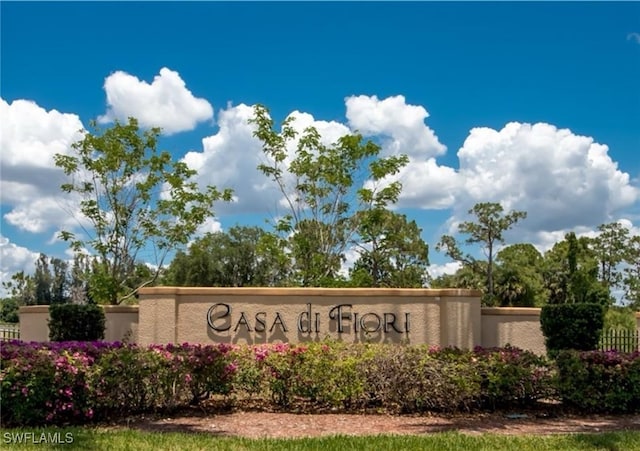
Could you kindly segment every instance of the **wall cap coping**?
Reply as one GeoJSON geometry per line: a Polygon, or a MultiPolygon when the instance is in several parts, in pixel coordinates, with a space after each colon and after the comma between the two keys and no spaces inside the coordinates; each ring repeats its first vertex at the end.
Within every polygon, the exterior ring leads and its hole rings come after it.
{"type": "Polygon", "coordinates": [[[530,316],[539,316],[542,308],[522,307],[482,307],[481,310],[481,315],[511,316],[521,315],[530,316]]]}
{"type": "Polygon", "coordinates": [[[47,313],[48,315],[49,309],[49,305],[34,305],[30,306],[20,306],[19,309],[19,313],[47,313]]]}
{"type": "MultiPolygon", "coordinates": [[[[124,306],[120,305],[99,305],[104,309],[105,313],[139,313],[139,305],[128,305],[124,306]]],[[[19,313],[49,313],[49,305],[32,305],[30,306],[23,306],[19,307],[19,313]]]]}
{"type": "Polygon", "coordinates": [[[382,296],[415,297],[480,297],[482,293],[478,290],[460,289],[397,288],[333,288],[273,287],[179,287],[163,286],[161,287],[145,287],[140,289],[138,293],[140,297],[158,296],[195,295],[233,295],[244,296],[248,295],[271,296],[382,296]]]}

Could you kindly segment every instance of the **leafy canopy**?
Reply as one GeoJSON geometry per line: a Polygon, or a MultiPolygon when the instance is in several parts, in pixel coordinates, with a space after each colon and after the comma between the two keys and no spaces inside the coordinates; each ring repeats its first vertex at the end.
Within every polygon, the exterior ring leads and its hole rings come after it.
{"type": "Polygon", "coordinates": [[[211,185],[201,192],[193,178],[197,173],[182,162],[173,161],[169,152],[156,150],[160,129],[140,130],[136,119],[130,118],[127,123],[115,122],[112,127],[102,130],[92,121],[92,132],[82,131],[84,138],[72,145],[73,153],[69,155],[55,154],[55,163],[70,179],[60,187],[78,200],[79,224],[89,224],[80,235],[67,230],[61,232],[61,238],[68,242],[76,253],[86,249],[97,254],[98,260],[90,285],[93,298],[101,302],[117,304],[134,294],[138,288],[154,281],[169,251],[184,246],[202,223],[213,214],[214,201],[231,199],[231,190],[220,191],[211,185]],[[135,272],[135,264],[140,252],[150,248],[155,258],[156,270],[151,277],[140,283],[131,283],[131,277],[135,272]]]}
{"type": "Polygon", "coordinates": [[[256,126],[254,134],[261,142],[266,161],[257,168],[276,184],[289,210],[276,224],[276,230],[288,238],[288,246],[294,262],[297,284],[304,286],[319,286],[331,283],[336,277],[347,246],[352,243],[357,233],[360,217],[357,212],[373,208],[383,208],[397,201],[401,188],[400,182],[382,183],[386,177],[395,174],[409,161],[405,155],[385,157],[379,157],[380,147],[371,141],[365,141],[360,134],[346,134],[330,145],[324,143],[317,129],[308,126],[301,134],[293,126],[294,117],[290,116],[282,123],[280,131],[274,130],[274,123],[266,107],[258,105],[250,122],[256,126]]]}

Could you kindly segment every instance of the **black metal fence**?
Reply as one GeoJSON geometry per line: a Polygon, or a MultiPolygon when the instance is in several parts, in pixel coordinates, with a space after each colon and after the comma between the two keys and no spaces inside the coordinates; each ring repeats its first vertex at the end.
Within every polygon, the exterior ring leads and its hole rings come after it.
{"type": "Polygon", "coordinates": [[[601,336],[599,349],[604,351],[613,350],[621,352],[634,352],[640,350],[639,331],[608,329],[610,330],[603,331],[601,336]]]}
{"type": "Polygon", "coordinates": [[[0,324],[0,341],[5,341],[17,339],[20,339],[20,328],[18,324],[0,324]]]}

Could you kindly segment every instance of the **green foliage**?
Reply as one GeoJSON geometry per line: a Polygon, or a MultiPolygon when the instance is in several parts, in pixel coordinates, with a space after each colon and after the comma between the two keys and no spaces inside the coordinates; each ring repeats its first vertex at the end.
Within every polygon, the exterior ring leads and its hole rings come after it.
{"type": "MultiPolygon", "coordinates": [[[[483,278],[480,270],[475,270],[469,265],[464,265],[457,270],[455,274],[444,274],[432,280],[430,284],[431,288],[453,288],[472,289],[482,291],[484,291],[486,284],[486,279],[483,278]]],[[[475,262],[474,267],[478,268],[482,267],[484,262],[475,262]]]]}
{"type": "Polygon", "coordinates": [[[83,130],[84,138],[72,146],[75,153],[71,155],[56,154],[54,158],[56,166],[61,167],[70,180],[61,186],[63,191],[81,198],[79,208],[84,220],[92,224],[87,236],[78,236],[68,230],[59,234],[77,252],[87,247],[97,254],[98,259],[94,266],[89,283],[90,295],[98,302],[118,304],[133,296],[139,287],[153,282],[158,275],[168,252],[185,245],[201,224],[211,216],[214,201],[231,200],[230,190],[220,191],[209,185],[203,193],[192,179],[196,173],[183,162],[174,162],[169,152],[157,152],[156,147],[160,130],[156,128],[141,132],[135,119],[130,118],[127,124],[116,122],[110,129],[101,130],[92,122],[93,133],[83,130]],[[150,247],[158,257],[155,263],[157,270],[145,281],[133,280],[139,252],[150,247]]]}
{"type": "Polygon", "coordinates": [[[230,346],[179,345],[154,346],[145,349],[119,343],[83,342],[26,343],[14,341],[3,345],[1,350],[3,374],[0,395],[3,401],[2,418],[3,425],[83,423],[97,419],[112,418],[149,411],[168,411],[207,399],[211,394],[228,393],[231,379],[235,376],[235,364],[229,358],[230,346]]]}
{"type": "Polygon", "coordinates": [[[637,235],[630,238],[627,244],[627,253],[625,257],[625,261],[626,265],[623,270],[623,279],[625,290],[625,297],[631,307],[635,310],[640,310],[640,236],[637,235]]]}
{"type": "Polygon", "coordinates": [[[486,281],[484,303],[488,305],[494,305],[495,300],[493,266],[495,248],[497,244],[504,243],[503,233],[511,228],[520,220],[526,218],[527,213],[523,211],[512,211],[505,214],[502,206],[498,203],[476,203],[468,212],[476,217],[476,221],[466,221],[461,223],[458,228],[459,233],[468,235],[465,241],[466,244],[475,244],[480,243],[484,246],[484,250],[487,257],[487,265],[478,265],[478,260],[470,255],[465,255],[460,248],[454,237],[446,235],[442,236],[436,247],[437,251],[444,251],[447,256],[469,267],[475,272],[483,275],[486,281]]]}
{"type": "Polygon", "coordinates": [[[9,297],[11,298],[0,299],[0,323],[19,323],[19,307],[18,303],[15,298],[9,297]]]}
{"type": "Polygon", "coordinates": [[[104,339],[105,323],[105,316],[103,308],[94,304],[54,304],[49,307],[50,320],[49,321],[49,339],[52,341],[89,341],[104,339]]]}
{"type": "Polygon", "coordinates": [[[592,239],[591,246],[598,261],[598,279],[609,289],[621,286],[623,279],[623,274],[621,270],[620,265],[625,259],[628,253],[629,234],[629,230],[620,223],[614,222],[615,223],[603,224],[598,227],[599,234],[596,238],[592,239]]]}
{"type": "Polygon", "coordinates": [[[229,402],[235,397],[244,399],[248,396],[286,408],[335,408],[351,411],[367,408],[376,408],[389,412],[457,411],[515,405],[527,407],[541,397],[549,397],[550,367],[546,360],[515,348],[463,350],[451,348],[438,349],[425,346],[354,344],[331,341],[295,345],[281,344],[246,346],[214,345],[156,345],[146,348],[118,343],[84,342],[23,343],[15,341],[4,344],[1,350],[3,374],[1,395],[3,400],[2,422],[12,424],[57,424],[67,422],[82,422],[152,411],[165,412],[209,399],[211,395],[223,395],[229,402]]]}
{"type": "Polygon", "coordinates": [[[636,353],[626,354],[612,351],[602,352],[598,351],[588,352],[563,351],[558,354],[556,361],[558,368],[558,380],[557,385],[559,393],[564,403],[577,408],[584,412],[636,413],[640,410],[640,356],[636,353]]]}
{"type": "Polygon", "coordinates": [[[224,232],[209,233],[193,242],[185,253],[181,251],[176,255],[168,269],[164,279],[165,284],[181,286],[224,286],[231,287],[254,286],[279,286],[286,285],[289,275],[290,262],[283,252],[281,247],[277,246],[277,237],[257,227],[249,227],[235,226],[224,232]]]}
{"type": "Polygon", "coordinates": [[[546,303],[546,293],[543,287],[543,280],[540,270],[543,258],[533,245],[528,244],[515,244],[502,249],[496,256],[496,271],[495,286],[497,302],[501,306],[528,307],[538,306],[546,303]]]}
{"type": "Polygon", "coordinates": [[[286,344],[254,346],[253,353],[240,349],[237,359],[238,368],[233,390],[239,394],[266,397],[281,406],[291,407],[295,400],[302,400],[315,406],[352,409],[375,407],[391,412],[456,411],[515,404],[523,406],[530,405],[539,398],[552,396],[551,373],[546,360],[530,353],[512,348],[465,351],[451,348],[439,349],[422,346],[380,345],[363,344],[353,345],[330,341],[293,346],[286,344]]]}
{"type": "Polygon", "coordinates": [[[67,261],[41,254],[35,262],[35,270],[33,274],[26,274],[22,271],[14,274],[9,281],[3,283],[3,288],[8,291],[12,300],[16,302],[18,306],[27,305],[42,305],[68,303],[84,303],[91,300],[88,285],[93,269],[92,264],[96,260],[82,253],[75,253],[71,266],[67,261]]]}
{"type": "Polygon", "coordinates": [[[288,207],[288,211],[276,225],[276,231],[287,237],[289,249],[294,266],[295,283],[304,286],[323,286],[336,277],[344,256],[345,251],[357,232],[361,216],[355,213],[375,208],[382,209],[398,200],[402,185],[398,181],[382,184],[384,179],[397,173],[409,161],[406,156],[379,157],[380,147],[371,141],[364,142],[361,135],[349,134],[343,136],[330,145],[324,143],[320,134],[314,127],[309,127],[299,134],[294,128],[292,115],[283,122],[280,131],[276,131],[268,110],[265,106],[257,105],[251,122],[256,128],[254,134],[262,143],[267,162],[258,166],[259,170],[277,185],[288,207]],[[295,149],[290,156],[290,147],[295,149]]]}
{"type": "Polygon", "coordinates": [[[603,330],[614,330],[636,331],[637,326],[636,322],[635,311],[628,307],[612,306],[607,309],[605,314],[603,330]]]}
{"type": "Polygon", "coordinates": [[[378,349],[370,364],[364,369],[367,379],[368,396],[374,404],[380,404],[390,410],[405,413],[436,411],[445,411],[450,412],[470,409],[477,406],[480,397],[481,379],[471,363],[471,353],[462,351],[452,350],[440,351],[436,349],[430,351],[427,346],[413,347],[400,347],[391,345],[378,349]]]}
{"type": "Polygon", "coordinates": [[[565,240],[558,243],[549,251],[545,255],[542,273],[545,285],[549,295],[549,303],[554,304],[583,302],[590,303],[599,303],[606,306],[610,304],[612,300],[608,289],[598,278],[598,263],[589,238],[583,237],[577,238],[574,232],[570,232],[565,236],[565,240]]]}
{"type": "Polygon", "coordinates": [[[405,215],[401,215],[385,209],[373,209],[360,213],[358,233],[360,240],[360,256],[349,273],[354,286],[371,287],[393,287],[416,288],[424,286],[426,282],[427,268],[429,264],[428,253],[428,246],[420,236],[421,230],[414,221],[408,221],[405,215]]]}
{"type": "Polygon", "coordinates": [[[605,308],[600,304],[588,303],[577,303],[575,304],[550,304],[542,307],[540,318],[542,332],[545,337],[545,344],[550,355],[554,355],[560,350],[570,349],[581,350],[593,350],[597,349],[604,323],[605,308]]]}
{"type": "Polygon", "coordinates": [[[525,407],[532,404],[539,399],[553,399],[556,395],[553,383],[553,371],[545,358],[507,345],[503,348],[476,349],[475,354],[477,361],[478,372],[482,378],[482,405],[490,409],[501,408],[507,408],[516,406],[525,407]]]}

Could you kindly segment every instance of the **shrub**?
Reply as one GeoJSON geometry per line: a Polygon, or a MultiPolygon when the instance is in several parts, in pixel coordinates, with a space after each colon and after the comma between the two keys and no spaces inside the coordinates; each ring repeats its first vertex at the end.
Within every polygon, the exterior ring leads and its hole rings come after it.
{"type": "Polygon", "coordinates": [[[480,391],[480,378],[471,364],[471,352],[448,348],[442,350],[425,346],[405,346],[387,345],[378,347],[376,354],[366,368],[368,394],[372,404],[405,413],[432,411],[446,411],[469,410],[476,405],[480,391]]]}
{"type": "Polygon", "coordinates": [[[555,390],[553,386],[553,372],[546,358],[538,356],[531,352],[512,347],[508,345],[503,348],[475,348],[474,357],[478,371],[482,375],[481,388],[481,402],[483,406],[492,409],[499,407],[519,406],[523,407],[530,406],[540,399],[555,397],[555,390]]]}
{"type": "Polygon", "coordinates": [[[563,351],[558,354],[556,361],[558,367],[557,388],[563,403],[586,412],[636,413],[640,411],[640,353],[619,353],[615,351],[591,351],[587,352],[563,351]]]}
{"type": "Polygon", "coordinates": [[[34,343],[24,343],[17,341],[2,344],[1,359],[2,364],[0,396],[2,400],[1,418],[3,423],[22,425],[31,425],[49,423],[81,423],[93,418],[94,411],[91,405],[89,382],[89,369],[95,360],[94,356],[80,351],[72,346],[65,348],[63,343],[58,346],[51,346],[34,343]]]}
{"type": "Polygon", "coordinates": [[[635,314],[635,310],[630,307],[612,306],[608,308],[604,318],[604,323],[603,330],[624,330],[632,332],[635,332],[637,328],[635,314]]]}
{"type": "Polygon", "coordinates": [[[601,304],[585,303],[577,303],[573,304],[552,304],[546,305],[542,308],[540,318],[542,332],[545,337],[545,342],[549,355],[553,356],[560,350],[570,349],[587,351],[597,349],[603,326],[605,309],[601,304]]]}
{"type": "Polygon", "coordinates": [[[336,408],[349,409],[371,407],[393,412],[457,411],[499,406],[526,405],[549,394],[550,368],[547,360],[515,348],[477,349],[473,351],[410,345],[350,344],[333,341],[297,345],[277,344],[253,346],[170,344],[142,348],[131,344],[96,342],[70,342],[26,343],[12,340],[1,347],[1,375],[2,423],[21,425],[36,424],[82,423],[95,419],[107,419],[150,411],[165,412],[209,399],[210,395],[237,396],[249,395],[286,407],[304,405],[308,408],[336,408]]]}
{"type": "Polygon", "coordinates": [[[165,411],[185,406],[203,397],[205,393],[227,393],[234,374],[234,364],[229,362],[229,345],[206,346],[196,345],[170,345],[145,348],[120,343],[84,342],[24,343],[16,340],[3,344],[1,351],[0,396],[2,400],[1,422],[14,425],[80,423],[96,418],[109,418],[127,413],[132,414],[149,411],[165,411]]]}
{"type": "Polygon", "coordinates": [[[105,324],[105,315],[103,310],[100,306],[93,304],[53,304],[49,306],[50,319],[49,324],[50,331],[49,335],[50,341],[69,341],[73,340],[82,341],[90,341],[99,340],[104,338],[105,324]]]}

